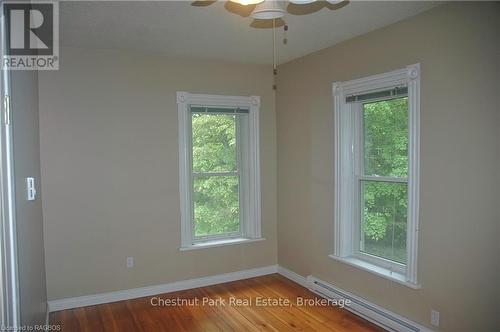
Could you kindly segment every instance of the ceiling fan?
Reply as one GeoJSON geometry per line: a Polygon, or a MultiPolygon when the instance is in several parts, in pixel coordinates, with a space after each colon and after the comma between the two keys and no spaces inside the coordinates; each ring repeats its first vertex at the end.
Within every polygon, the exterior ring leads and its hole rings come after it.
{"type": "MultiPolygon", "coordinates": [[[[230,0],[226,2],[224,7],[229,11],[244,17],[250,16],[254,19],[250,26],[256,28],[272,28],[273,34],[273,75],[277,76],[276,51],[276,27],[283,27],[285,35],[282,42],[287,45],[287,36],[288,26],[283,19],[287,12],[293,15],[303,15],[312,13],[320,10],[325,7],[331,10],[340,9],[349,3],[345,0],[249,0],[230,0]]],[[[218,1],[216,0],[198,0],[191,3],[192,6],[199,7],[206,7],[218,1]]],[[[276,89],[276,84],[274,84],[272,89],[276,89]]]]}
{"type": "MultiPolygon", "coordinates": [[[[251,16],[253,18],[257,20],[273,20],[282,19],[287,12],[293,15],[303,15],[312,13],[320,10],[323,8],[327,8],[333,10],[343,7],[348,2],[343,0],[290,0],[286,1],[282,0],[228,0],[225,6],[227,10],[245,17],[251,16]]],[[[216,0],[199,0],[191,2],[192,6],[201,7],[208,6],[218,1],[216,0]]]]}

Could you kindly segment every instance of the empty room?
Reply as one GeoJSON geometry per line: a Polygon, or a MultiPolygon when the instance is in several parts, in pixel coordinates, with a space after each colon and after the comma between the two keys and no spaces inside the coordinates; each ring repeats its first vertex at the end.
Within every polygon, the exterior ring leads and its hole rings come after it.
{"type": "Polygon", "coordinates": [[[136,332],[176,331],[500,332],[500,1],[343,1],[337,0],[49,1],[1,1],[0,224],[0,331],[136,332]]]}

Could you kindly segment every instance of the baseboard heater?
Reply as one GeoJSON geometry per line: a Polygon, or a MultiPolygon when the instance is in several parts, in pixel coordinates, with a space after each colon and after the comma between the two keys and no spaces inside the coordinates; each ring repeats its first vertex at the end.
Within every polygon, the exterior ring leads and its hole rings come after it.
{"type": "Polygon", "coordinates": [[[349,300],[351,305],[345,306],[346,309],[389,331],[404,332],[432,332],[432,331],[397,314],[391,312],[377,305],[371,303],[346,291],[338,288],[326,282],[309,275],[307,278],[307,287],[312,291],[322,297],[329,299],[342,300],[344,301],[349,300]]]}

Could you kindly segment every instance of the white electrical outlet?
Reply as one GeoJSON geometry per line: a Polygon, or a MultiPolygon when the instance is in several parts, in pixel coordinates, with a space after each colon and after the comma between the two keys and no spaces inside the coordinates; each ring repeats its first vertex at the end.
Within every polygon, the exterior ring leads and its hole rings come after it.
{"type": "Polygon", "coordinates": [[[132,257],[127,257],[127,268],[133,268],[134,264],[134,258],[132,257]]]}
{"type": "Polygon", "coordinates": [[[439,327],[440,315],[440,313],[439,312],[435,310],[431,310],[431,325],[438,327],[439,327]]]}

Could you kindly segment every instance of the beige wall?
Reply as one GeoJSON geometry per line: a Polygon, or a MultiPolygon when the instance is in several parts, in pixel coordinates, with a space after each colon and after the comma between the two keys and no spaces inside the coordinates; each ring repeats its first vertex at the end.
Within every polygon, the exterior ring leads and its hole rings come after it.
{"type": "Polygon", "coordinates": [[[276,151],[274,98],[271,67],[173,59],[115,51],[82,50],[62,48],[60,71],[40,73],[40,129],[42,165],[43,201],[48,298],[55,299],[146,286],[270,265],[277,263],[276,223],[276,151]],[[241,245],[180,252],[180,228],[177,109],[175,95],[177,89],[198,93],[261,96],[261,137],[262,227],[265,241],[241,245]],[[126,269],[126,256],[135,257],[135,268],[126,269]]]}
{"type": "Polygon", "coordinates": [[[40,184],[40,152],[38,122],[38,81],[36,72],[30,71],[13,71],[11,75],[12,91],[12,99],[14,159],[14,167],[16,191],[16,220],[18,251],[18,265],[21,323],[23,325],[45,324],[47,305],[44,254],[42,206],[40,184]],[[38,191],[37,199],[33,201],[26,201],[25,181],[26,177],[35,177],[38,191]]]}
{"type": "Polygon", "coordinates": [[[492,3],[470,4],[461,3],[442,6],[410,19],[364,35],[280,66],[276,101],[277,121],[269,67],[193,60],[177,60],[118,51],[62,49],[60,71],[39,74],[40,136],[43,185],[43,205],[48,297],[55,299],[158,284],[279,263],[304,276],[312,274],[427,326],[431,308],[441,311],[441,331],[492,331],[499,328],[498,305],[500,298],[500,206],[499,202],[500,130],[500,47],[498,43],[500,6],[492,3]],[[333,121],[331,83],[396,69],[417,62],[422,65],[421,112],[421,183],[419,279],[424,288],[414,290],[330,259],[333,235],[333,121]],[[180,227],[178,181],[178,138],[175,94],[176,90],[220,94],[258,95],[262,97],[261,128],[262,214],[264,242],[194,251],[180,252],[180,227]],[[135,256],[135,268],[125,269],[126,256],[135,256]],[[276,205],[279,213],[278,243],[276,237],[276,205]],[[278,174],[276,168],[276,123],[278,151],[278,174]],[[278,203],[276,199],[276,173],[278,177],[278,203]]]}
{"type": "Polygon", "coordinates": [[[278,185],[278,260],[280,264],[304,276],[312,274],[429,327],[431,307],[441,312],[441,331],[495,331],[500,329],[498,306],[500,299],[499,218],[499,124],[500,5],[491,3],[462,3],[442,6],[407,20],[367,34],[288,63],[279,67],[277,101],[278,185]],[[421,168],[419,278],[423,289],[414,290],[330,259],[333,235],[334,170],[333,163],[334,136],[331,86],[333,81],[343,81],[400,68],[417,62],[421,62],[421,168]]]}

